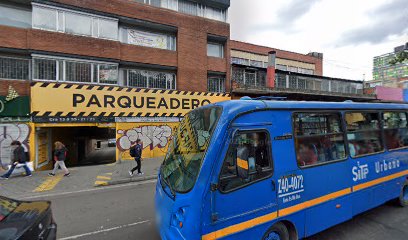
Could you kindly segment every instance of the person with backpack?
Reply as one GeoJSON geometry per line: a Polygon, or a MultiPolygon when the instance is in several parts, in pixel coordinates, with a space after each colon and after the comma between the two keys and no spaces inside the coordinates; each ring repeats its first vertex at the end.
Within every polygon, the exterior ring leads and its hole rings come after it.
{"type": "Polygon", "coordinates": [[[67,149],[61,142],[58,141],[54,143],[55,147],[54,156],[55,164],[52,173],[47,174],[50,176],[55,176],[55,174],[58,169],[58,167],[62,167],[61,168],[64,172],[66,177],[70,176],[70,173],[66,167],[65,162],[64,162],[66,159],[68,150],[67,149]]]}
{"type": "Polygon", "coordinates": [[[142,175],[144,174],[141,170],[141,164],[142,148],[141,141],[142,140],[138,139],[136,140],[136,144],[132,146],[129,150],[130,156],[134,158],[137,164],[138,165],[129,171],[129,175],[132,177],[134,173],[134,171],[138,170],[138,175],[142,175]]]}
{"type": "Polygon", "coordinates": [[[24,168],[26,172],[26,176],[30,177],[33,175],[32,174],[29,168],[26,163],[26,154],[21,142],[17,141],[13,141],[11,144],[12,152],[12,162],[11,167],[6,174],[2,175],[1,178],[4,179],[8,179],[18,164],[23,164],[23,168],[24,168]]]}

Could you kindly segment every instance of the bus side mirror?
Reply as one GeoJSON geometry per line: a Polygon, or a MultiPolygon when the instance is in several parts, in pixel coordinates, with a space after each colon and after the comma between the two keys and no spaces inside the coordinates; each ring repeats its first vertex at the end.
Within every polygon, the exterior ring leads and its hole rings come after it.
{"type": "Polygon", "coordinates": [[[245,159],[242,159],[238,157],[236,158],[237,166],[237,172],[238,176],[242,179],[247,179],[249,176],[250,171],[249,166],[249,161],[245,159]]]}

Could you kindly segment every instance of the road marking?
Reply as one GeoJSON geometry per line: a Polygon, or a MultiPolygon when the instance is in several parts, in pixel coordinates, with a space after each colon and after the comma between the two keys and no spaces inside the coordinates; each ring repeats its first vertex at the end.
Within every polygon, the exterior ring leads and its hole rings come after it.
{"type": "Polygon", "coordinates": [[[103,176],[97,176],[97,179],[107,180],[111,180],[112,178],[111,177],[103,176]]]}
{"type": "Polygon", "coordinates": [[[47,179],[35,189],[34,188],[33,192],[40,192],[49,191],[55,188],[56,185],[61,181],[64,176],[62,174],[51,177],[47,177],[47,179]]]}
{"type": "Polygon", "coordinates": [[[113,173],[106,173],[106,175],[113,175],[113,173]]]}
{"type": "Polygon", "coordinates": [[[146,221],[142,221],[129,224],[119,226],[107,229],[100,230],[92,232],[76,235],[63,238],[59,238],[59,240],[65,240],[81,238],[87,236],[89,236],[97,234],[111,231],[116,230],[123,228],[134,226],[142,224],[149,222],[151,221],[149,220],[144,220],[146,221]]]}
{"type": "Polygon", "coordinates": [[[97,186],[107,186],[108,184],[108,182],[106,181],[95,181],[94,185],[97,186]]]}
{"type": "Polygon", "coordinates": [[[117,163],[115,161],[114,163],[107,164],[104,166],[113,166],[117,163]]]}
{"type": "Polygon", "coordinates": [[[48,194],[38,195],[34,196],[32,195],[19,197],[19,199],[25,200],[32,199],[48,197],[61,196],[73,194],[78,193],[91,192],[96,191],[100,191],[118,188],[121,188],[131,186],[135,186],[149,184],[154,183],[158,180],[154,179],[153,180],[149,180],[141,182],[136,182],[124,184],[109,186],[101,188],[93,188],[76,191],[67,192],[48,194]]]}

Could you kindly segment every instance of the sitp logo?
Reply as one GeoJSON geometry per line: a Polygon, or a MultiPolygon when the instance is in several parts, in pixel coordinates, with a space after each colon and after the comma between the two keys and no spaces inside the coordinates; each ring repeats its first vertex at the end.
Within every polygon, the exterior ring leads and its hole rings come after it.
{"type": "Polygon", "coordinates": [[[367,178],[368,172],[369,174],[368,164],[366,164],[360,165],[360,162],[358,160],[357,163],[358,166],[354,166],[352,169],[353,179],[353,181],[363,180],[367,178]]]}

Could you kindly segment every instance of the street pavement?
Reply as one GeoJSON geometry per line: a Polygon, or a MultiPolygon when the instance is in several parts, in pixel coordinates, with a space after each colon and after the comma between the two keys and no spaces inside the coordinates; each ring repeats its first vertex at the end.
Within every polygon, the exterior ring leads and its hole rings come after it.
{"type": "MultiPolygon", "coordinates": [[[[70,168],[72,175],[64,178],[61,171],[57,177],[47,177],[48,171],[34,172],[32,177],[15,176],[7,180],[0,180],[0,195],[19,199],[34,200],[44,199],[52,201],[52,206],[55,218],[58,224],[58,239],[76,239],[160,239],[155,228],[154,219],[154,190],[157,171],[162,161],[161,157],[154,159],[145,159],[142,164],[145,175],[130,177],[127,171],[137,164],[133,161],[123,161],[119,163],[102,165],[70,168]]],[[[309,238],[307,240],[350,240],[383,239],[404,240],[408,239],[408,208],[401,208],[389,203],[360,215],[351,220],[309,238]]]]}
{"type": "MultiPolygon", "coordinates": [[[[58,225],[58,238],[62,240],[74,239],[85,240],[131,239],[136,240],[159,240],[160,238],[155,227],[154,218],[154,201],[155,179],[149,181],[130,183],[105,187],[95,188],[77,192],[49,194],[39,197],[30,197],[29,200],[40,199],[52,201],[54,216],[58,225]]],[[[306,240],[381,240],[385,239],[400,240],[406,240],[408,235],[408,208],[402,208],[389,203],[358,216],[351,220],[309,238],[306,240]]]]}

